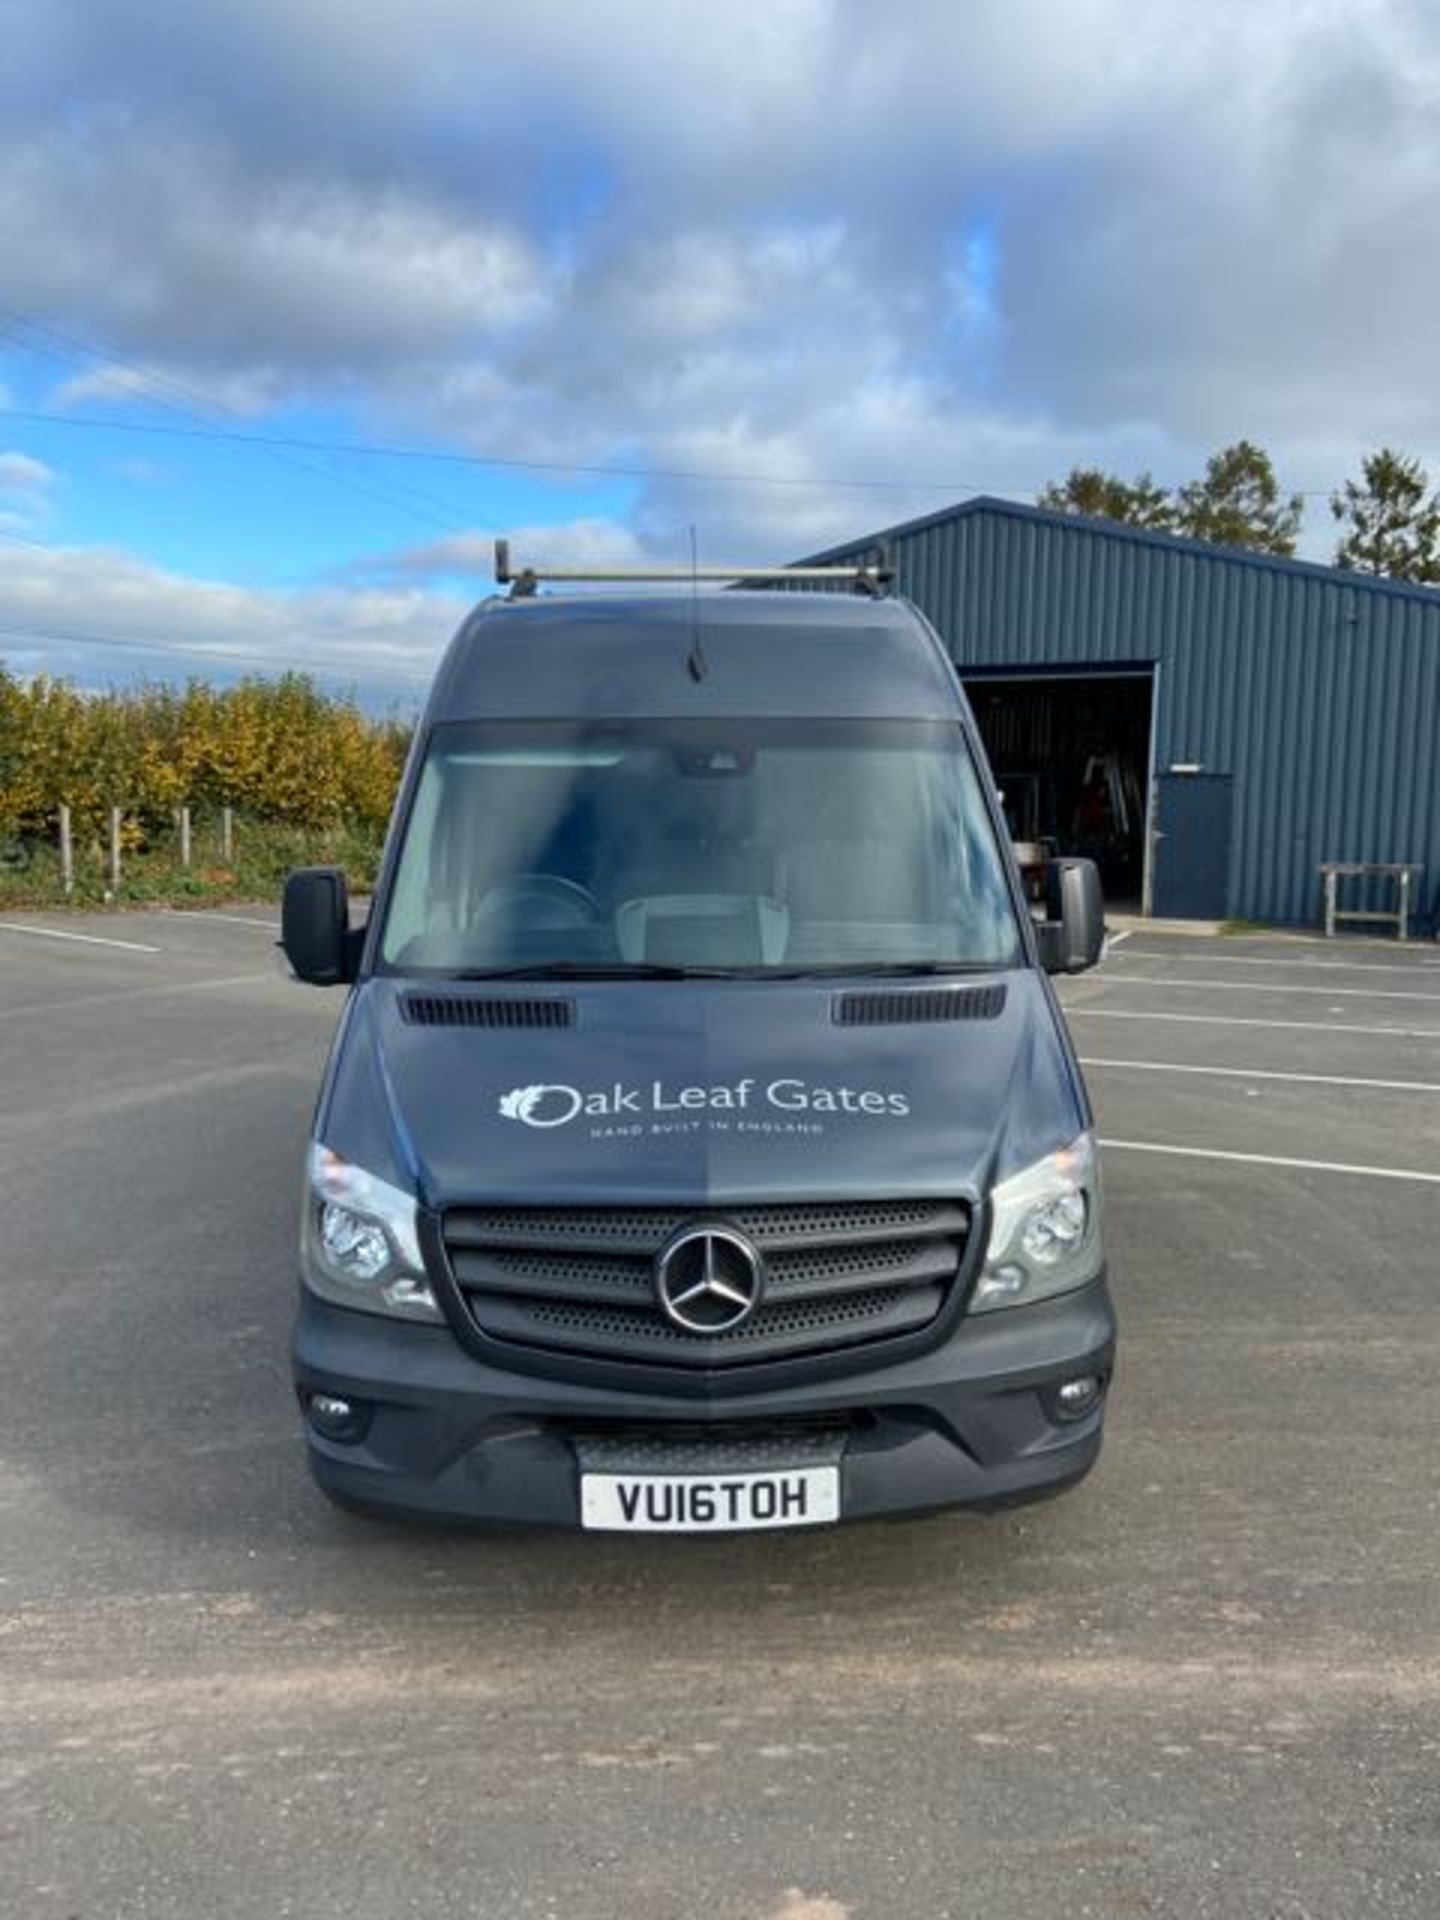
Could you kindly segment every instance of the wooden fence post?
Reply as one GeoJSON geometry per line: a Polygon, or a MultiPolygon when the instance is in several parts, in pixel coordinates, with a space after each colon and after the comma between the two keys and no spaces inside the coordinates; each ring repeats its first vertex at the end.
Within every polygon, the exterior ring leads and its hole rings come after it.
{"type": "Polygon", "coordinates": [[[71,813],[69,806],[62,804],[59,808],[59,850],[62,890],[67,897],[73,890],[73,847],[71,813]]]}
{"type": "Polygon", "coordinates": [[[108,875],[109,885],[112,891],[118,891],[121,878],[121,840],[122,810],[117,807],[111,807],[109,817],[109,842],[108,875]]]}

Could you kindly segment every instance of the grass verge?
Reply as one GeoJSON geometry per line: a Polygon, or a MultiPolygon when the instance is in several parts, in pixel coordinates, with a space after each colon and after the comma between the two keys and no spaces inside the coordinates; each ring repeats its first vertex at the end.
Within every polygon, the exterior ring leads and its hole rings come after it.
{"type": "Polygon", "coordinates": [[[232,861],[223,864],[217,854],[218,834],[208,826],[195,829],[190,867],[180,865],[178,841],[168,835],[123,851],[119,888],[111,888],[100,844],[75,845],[73,891],[68,895],[62,889],[58,849],[41,842],[12,843],[0,852],[0,911],[68,908],[89,910],[136,905],[183,906],[276,899],[290,870],[300,865],[335,864],[344,868],[352,889],[361,893],[372,889],[384,841],[380,832],[341,824],[329,830],[304,829],[241,820],[235,824],[232,861]]]}

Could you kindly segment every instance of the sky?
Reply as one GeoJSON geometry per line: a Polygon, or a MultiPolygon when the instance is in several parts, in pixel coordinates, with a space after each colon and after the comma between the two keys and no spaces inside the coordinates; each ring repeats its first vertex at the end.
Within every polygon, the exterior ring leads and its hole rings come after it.
{"type": "Polygon", "coordinates": [[[493,536],[539,563],[688,561],[692,527],[702,560],[777,562],[985,491],[1026,500],[1077,463],[1185,481],[1218,446],[1247,435],[1269,448],[1284,486],[1307,493],[1304,554],[1326,560],[1334,548],[1327,494],[1378,444],[1396,444],[1440,472],[1440,246],[1440,4],[1425,0],[1029,0],[531,0],[522,8],[479,0],[0,0],[0,663],[90,684],[301,667],[375,705],[412,709],[463,610],[488,591],[493,536]]]}

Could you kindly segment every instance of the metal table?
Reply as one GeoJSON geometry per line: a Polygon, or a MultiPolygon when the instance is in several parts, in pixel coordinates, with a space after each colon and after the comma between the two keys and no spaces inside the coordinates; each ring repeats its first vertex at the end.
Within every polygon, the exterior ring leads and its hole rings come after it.
{"type": "Polygon", "coordinates": [[[1379,922],[1395,925],[1400,941],[1408,939],[1412,897],[1423,874],[1423,867],[1417,863],[1327,862],[1318,866],[1324,890],[1324,929],[1327,939],[1336,935],[1337,922],[1379,922]],[[1393,911],[1340,911],[1337,902],[1339,880],[1352,877],[1387,878],[1397,883],[1397,905],[1393,911]]]}

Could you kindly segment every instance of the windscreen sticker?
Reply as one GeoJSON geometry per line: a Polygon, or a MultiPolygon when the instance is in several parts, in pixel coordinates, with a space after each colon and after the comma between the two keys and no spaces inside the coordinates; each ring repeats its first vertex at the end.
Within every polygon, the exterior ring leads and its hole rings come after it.
{"type": "Polygon", "coordinates": [[[498,1098],[499,1117],[541,1130],[563,1128],[577,1122],[587,1123],[593,1138],[689,1133],[821,1134],[828,1120],[837,1116],[884,1121],[910,1115],[909,1095],[899,1091],[818,1084],[794,1077],[778,1077],[765,1083],[750,1076],[726,1085],[671,1085],[657,1078],[644,1085],[613,1082],[606,1086],[583,1088],[559,1082],[516,1087],[498,1098]]]}

